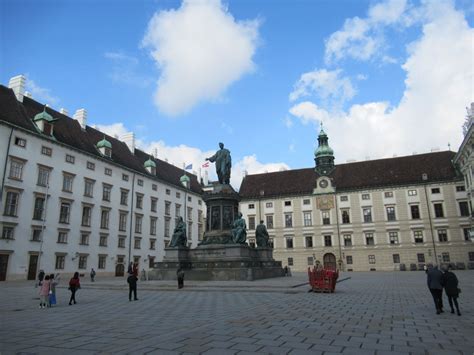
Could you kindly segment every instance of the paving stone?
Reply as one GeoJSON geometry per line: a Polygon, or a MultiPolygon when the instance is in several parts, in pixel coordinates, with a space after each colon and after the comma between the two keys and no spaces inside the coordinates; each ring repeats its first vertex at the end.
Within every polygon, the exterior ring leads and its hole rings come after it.
{"type": "Polygon", "coordinates": [[[237,343],[231,347],[231,349],[247,351],[251,351],[255,352],[260,350],[263,346],[262,345],[258,345],[246,343],[237,343]]]}

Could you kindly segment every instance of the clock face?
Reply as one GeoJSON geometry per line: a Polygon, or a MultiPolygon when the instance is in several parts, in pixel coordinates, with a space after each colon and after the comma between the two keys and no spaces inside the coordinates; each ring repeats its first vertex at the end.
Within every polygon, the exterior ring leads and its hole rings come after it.
{"type": "Polygon", "coordinates": [[[325,188],[329,185],[328,184],[327,180],[320,180],[319,185],[321,188],[325,188]]]}

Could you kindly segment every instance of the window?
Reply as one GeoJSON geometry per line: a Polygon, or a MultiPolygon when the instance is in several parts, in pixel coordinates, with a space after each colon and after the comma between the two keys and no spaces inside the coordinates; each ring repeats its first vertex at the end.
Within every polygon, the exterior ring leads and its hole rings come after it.
{"type": "Polygon", "coordinates": [[[306,236],[305,239],[305,244],[307,248],[312,248],[313,246],[313,240],[312,236],[306,236]]]}
{"type": "Polygon", "coordinates": [[[470,215],[468,203],[467,201],[460,201],[459,203],[460,215],[462,216],[469,217],[470,215]]]}
{"type": "Polygon", "coordinates": [[[290,249],[293,248],[293,238],[291,237],[286,237],[286,248],[290,249]]]}
{"type": "Polygon", "coordinates": [[[470,228],[463,228],[464,241],[471,241],[470,234],[470,228]]]}
{"type": "Polygon", "coordinates": [[[362,194],[362,200],[370,200],[370,194],[362,194]]]}
{"type": "Polygon", "coordinates": [[[63,183],[62,190],[66,192],[72,192],[74,175],[73,175],[65,173],[63,175],[63,183]]]}
{"type": "Polygon", "coordinates": [[[156,184],[152,184],[152,189],[153,191],[157,191],[157,185],[156,184]]]}
{"type": "Polygon", "coordinates": [[[82,245],[89,245],[89,233],[81,233],[80,237],[80,241],[79,244],[82,245]]]}
{"type": "Polygon", "coordinates": [[[442,261],[446,263],[450,262],[450,257],[448,252],[443,252],[442,255],[442,261]]]}
{"type": "Polygon", "coordinates": [[[94,180],[86,179],[84,181],[84,196],[89,197],[93,197],[93,190],[95,181],[94,180]]]}
{"type": "Polygon", "coordinates": [[[87,205],[88,206],[83,206],[82,215],[81,225],[84,226],[90,227],[91,225],[91,219],[92,207],[87,205]]]}
{"type": "Polygon", "coordinates": [[[293,266],[293,258],[289,257],[291,258],[288,258],[288,266],[293,266]]]}
{"type": "Polygon", "coordinates": [[[128,203],[128,192],[130,191],[122,189],[121,190],[121,194],[120,201],[121,205],[127,205],[128,203]]]}
{"type": "Polygon", "coordinates": [[[188,202],[192,202],[192,197],[191,196],[187,196],[189,197],[187,198],[188,202]]]}
{"type": "Polygon", "coordinates": [[[66,162],[72,164],[76,163],[75,162],[75,157],[72,155],[66,154],[65,159],[66,162]]]}
{"type": "Polygon", "coordinates": [[[108,235],[106,234],[100,234],[99,242],[99,246],[106,247],[108,243],[107,244],[108,235]]]}
{"type": "Polygon", "coordinates": [[[370,207],[367,207],[363,208],[363,214],[364,222],[369,223],[373,222],[372,221],[372,214],[371,209],[370,207]]]}
{"type": "Polygon", "coordinates": [[[392,191],[388,191],[384,193],[384,197],[387,198],[393,198],[393,193],[392,191]]]}
{"type": "Polygon", "coordinates": [[[323,225],[329,225],[330,223],[330,212],[328,211],[322,211],[322,219],[323,225]]]}
{"type": "Polygon", "coordinates": [[[178,198],[178,200],[181,196],[180,192],[176,192],[176,198],[178,198]]]}
{"type": "Polygon", "coordinates": [[[39,166],[38,170],[38,174],[37,185],[42,186],[48,186],[49,182],[50,168],[39,166]]]}
{"type": "Polygon", "coordinates": [[[87,165],[86,163],[87,169],[91,170],[95,170],[95,164],[93,162],[87,161],[87,165]]]}
{"type": "Polygon", "coordinates": [[[65,255],[56,255],[55,268],[56,269],[64,269],[65,263],[65,255]]]}
{"type": "Polygon", "coordinates": [[[440,188],[432,188],[431,191],[432,194],[439,194],[440,192],[440,188]]]}
{"type": "Polygon", "coordinates": [[[255,205],[253,204],[249,204],[248,207],[248,209],[255,209],[255,205]]]}
{"type": "Polygon", "coordinates": [[[248,225],[249,225],[248,229],[250,230],[254,230],[255,228],[255,216],[249,216],[248,219],[248,225]]]}
{"type": "Polygon", "coordinates": [[[57,243],[63,243],[63,244],[67,243],[67,241],[68,233],[65,231],[60,231],[59,230],[58,235],[57,243]]]}
{"type": "Polygon", "coordinates": [[[392,255],[393,257],[393,263],[395,264],[399,264],[400,262],[400,255],[398,254],[394,254],[392,255]]]}
{"type": "Polygon", "coordinates": [[[348,196],[346,195],[342,196],[340,196],[340,201],[343,202],[348,201],[348,196]]]}
{"type": "Polygon", "coordinates": [[[375,255],[369,255],[368,258],[369,264],[375,264],[376,262],[375,255]]]}
{"type": "Polygon", "coordinates": [[[155,250],[156,244],[156,239],[150,239],[150,245],[149,249],[151,250],[155,250]]]}
{"type": "Polygon", "coordinates": [[[344,242],[344,246],[348,247],[352,246],[352,240],[351,235],[349,235],[345,234],[347,235],[343,235],[344,242]]]}
{"type": "Polygon", "coordinates": [[[417,259],[419,263],[424,263],[425,261],[425,255],[422,253],[418,253],[417,255],[417,259]]]}
{"type": "Polygon", "coordinates": [[[330,235],[325,235],[324,238],[324,244],[326,247],[331,246],[332,246],[332,236],[330,235]]]}
{"type": "Polygon", "coordinates": [[[273,203],[271,202],[267,202],[266,204],[266,208],[273,208],[273,203]]]}
{"type": "Polygon", "coordinates": [[[105,269],[106,267],[106,257],[108,256],[104,255],[99,255],[98,265],[98,269],[105,269]]]}
{"type": "Polygon", "coordinates": [[[103,184],[103,198],[102,196],[103,201],[110,201],[111,199],[111,194],[112,186],[113,185],[103,184]]]}
{"type": "Polygon", "coordinates": [[[69,223],[71,208],[71,202],[66,201],[62,201],[60,206],[60,210],[59,223],[63,223],[67,224],[69,223]]]}
{"type": "Polygon", "coordinates": [[[33,219],[36,220],[42,220],[43,218],[43,214],[45,202],[45,197],[43,196],[37,196],[35,199],[33,215],[33,219]]]}
{"type": "Polygon", "coordinates": [[[122,180],[125,181],[129,181],[129,175],[125,174],[122,174],[122,180]]]}
{"type": "Polygon", "coordinates": [[[187,218],[188,220],[192,220],[192,207],[187,207],[187,218]]]}
{"type": "Polygon", "coordinates": [[[292,227],[292,214],[290,213],[285,213],[285,226],[286,228],[291,227],[292,227]]]}
{"type": "Polygon", "coordinates": [[[169,215],[168,216],[170,215],[171,202],[167,201],[165,201],[165,215],[169,215]]]}
{"type": "Polygon", "coordinates": [[[105,175],[112,176],[112,169],[108,168],[104,168],[106,169],[104,171],[105,175]]]}
{"type": "Polygon", "coordinates": [[[391,245],[395,245],[399,244],[398,232],[389,232],[389,241],[391,245]]]}
{"type": "Polygon", "coordinates": [[[474,252],[468,252],[468,257],[469,261],[474,261],[474,252]]]}
{"type": "Polygon", "coordinates": [[[437,229],[438,237],[439,242],[448,242],[447,230],[445,229],[437,229]]]}
{"type": "Polygon", "coordinates": [[[137,179],[137,185],[139,186],[143,186],[143,180],[141,179],[137,179]]]}
{"type": "Polygon", "coordinates": [[[419,206],[417,205],[410,205],[412,219],[420,219],[420,213],[419,206]]]}
{"type": "Polygon", "coordinates": [[[198,205],[201,206],[202,204],[202,200],[198,200],[198,205]]]}
{"type": "Polygon", "coordinates": [[[134,238],[134,249],[141,249],[141,238],[134,238]]]}
{"type": "Polygon", "coordinates": [[[169,238],[170,236],[170,219],[169,217],[165,217],[164,230],[164,236],[165,238],[169,238]]]}
{"type": "Polygon", "coordinates": [[[190,240],[192,239],[192,222],[188,222],[187,227],[187,239],[190,240]]]}
{"type": "Polygon", "coordinates": [[[366,246],[367,245],[374,245],[375,243],[374,237],[373,233],[365,233],[366,246]]]}
{"type": "Polygon", "coordinates": [[[15,137],[15,139],[14,144],[21,147],[26,147],[26,140],[22,138],[18,137],[15,137]]]}
{"type": "Polygon", "coordinates": [[[41,240],[41,234],[42,230],[38,228],[33,228],[32,231],[32,236],[31,241],[40,242],[41,240]]]}
{"type": "Polygon", "coordinates": [[[312,256],[311,257],[307,257],[307,265],[309,266],[314,264],[314,260],[312,256]]]}
{"type": "Polygon", "coordinates": [[[267,229],[272,229],[274,228],[273,223],[273,215],[267,215],[266,218],[266,225],[267,229]]]}
{"type": "Polygon", "coordinates": [[[86,269],[87,267],[87,256],[85,255],[81,255],[79,256],[78,269],[86,269]]]}
{"type": "Polygon", "coordinates": [[[22,178],[23,169],[24,165],[24,162],[22,161],[11,159],[10,163],[9,178],[17,180],[21,180],[22,178]]]}
{"type": "Polygon", "coordinates": [[[342,222],[344,224],[346,224],[350,223],[350,219],[349,210],[347,209],[343,210],[341,210],[342,222]]]}
{"type": "Polygon", "coordinates": [[[119,236],[118,241],[118,247],[121,248],[125,248],[125,244],[126,238],[125,236],[119,236]]]}
{"type": "Polygon", "coordinates": [[[143,216],[141,215],[136,215],[135,218],[135,233],[142,233],[142,224],[143,216]]]}
{"type": "Polygon", "coordinates": [[[2,239],[14,240],[14,227],[12,226],[3,225],[2,232],[2,239]]]}
{"type": "Polygon", "coordinates": [[[387,218],[388,221],[395,221],[396,219],[395,211],[395,207],[391,206],[387,206],[386,208],[387,218]]]}
{"type": "Polygon", "coordinates": [[[107,209],[102,209],[101,212],[101,221],[100,228],[103,229],[108,229],[109,227],[109,219],[110,211],[107,209]]]}
{"type": "Polygon", "coordinates": [[[456,190],[457,192],[461,192],[465,191],[465,186],[463,185],[459,185],[461,186],[456,186],[456,190]]]}
{"type": "Polygon", "coordinates": [[[417,230],[413,232],[414,236],[414,242],[417,243],[423,243],[423,231],[419,230],[417,230]]]}
{"type": "Polygon", "coordinates": [[[157,225],[157,218],[155,217],[150,217],[150,235],[156,235],[157,225]]]}
{"type": "Polygon", "coordinates": [[[285,201],[284,204],[284,206],[291,206],[291,201],[285,201]]]}
{"type": "Polygon", "coordinates": [[[440,218],[444,217],[443,206],[441,203],[435,203],[434,206],[435,216],[436,218],[440,218]]]}
{"type": "Polygon", "coordinates": [[[176,204],[175,207],[175,216],[177,220],[181,215],[181,206],[180,204],[176,204]]]}
{"type": "Polygon", "coordinates": [[[138,193],[136,195],[136,208],[141,209],[143,208],[143,195],[138,193]]]}
{"type": "Polygon", "coordinates": [[[127,216],[128,218],[127,212],[120,212],[119,215],[119,231],[126,231],[127,227],[127,216]]]}
{"type": "Polygon", "coordinates": [[[304,199],[303,201],[303,205],[310,205],[311,203],[310,199],[304,199]]]}
{"type": "Polygon", "coordinates": [[[408,190],[408,196],[416,196],[417,194],[417,190],[408,190]]]}
{"type": "Polygon", "coordinates": [[[312,226],[312,217],[311,212],[304,212],[303,215],[304,222],[304,226],[312,226]]]}
{"type": "Polygon", "coordinates": [[[41,154],[48,156],[51,156],[52,154],[52,149],[48,147],[44,146],[42,146],[41,150],[41,154]]]}
{"type": "Polygon", "coordinates": [[[166,195],[170,195],[171,192],[170,189],[166,189],[166,195]]]}
{"type": "Polygon", "coordinates": [[[150,200],[150,204],[151,208],[150,208],[152,212],[157,212],[157,200],[158,202],[157,198],[151,197],[150,200]]]}

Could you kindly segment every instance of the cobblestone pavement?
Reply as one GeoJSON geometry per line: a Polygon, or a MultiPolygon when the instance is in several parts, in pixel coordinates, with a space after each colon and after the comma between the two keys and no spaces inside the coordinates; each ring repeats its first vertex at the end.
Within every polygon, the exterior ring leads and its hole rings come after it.
{"type": "Polygon", "coordinates": [[[92,284],[84,279],[82,288],[77,294],[78,305],[67,305],[69,293],[65,286],[59,288],[57,294],[59,305],[50,309],[39,309],[37,291],[31,282],[0,282],[0,353],[88,354],[93,353],[126,354],[267,354],[331,354],[335,353],[374,354],[398,353],[425,354],[474,354],[474,271],[456,271],[462,290],[460,301],[462,316],[451,314],[445,297],[445,313],[436,315],[432,299],[426,286],[426,277],[423,272],[363,273],[345,273],[339,278],[352,277],[338,284],[334,294],[307,293],[310,286],[290,287],[307,281],[306,274],[297,274],[291,277],[249,282],[185,282],[185,289],[177,291],[174,282],[148,281],[138,283],[138,301],[128,302],[128,293],[124,278],[100,280],[92,284]]]}

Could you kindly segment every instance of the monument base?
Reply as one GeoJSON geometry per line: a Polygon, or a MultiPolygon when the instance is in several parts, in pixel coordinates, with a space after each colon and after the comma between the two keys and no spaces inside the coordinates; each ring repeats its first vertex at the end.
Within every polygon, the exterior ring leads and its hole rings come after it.
{"type": "Polygon", "coordinates": [[[173,248],[166,248],[164,261],[155,263],[153,270],[149,271],[149,279],[156,280],[172,280],[176,279],[176,271],[180,267],[185,271],[185,280],[198,280],[207,281],[211,280],[220,281],[243,280],[250,281],[260,279],[284,276],[284,271],[280,262],[273,259],[273,248],[252,248],[247,245],[231,244],[224,244],[220,245],[212,244],[207,245],[201,245],[194,249],[190,249],[185,247],[173,248]]]}

